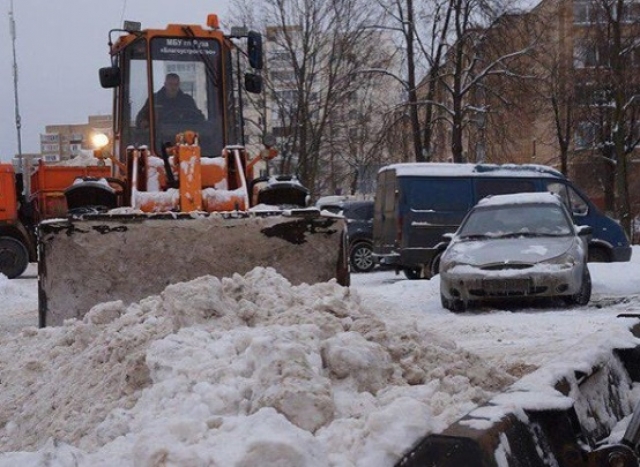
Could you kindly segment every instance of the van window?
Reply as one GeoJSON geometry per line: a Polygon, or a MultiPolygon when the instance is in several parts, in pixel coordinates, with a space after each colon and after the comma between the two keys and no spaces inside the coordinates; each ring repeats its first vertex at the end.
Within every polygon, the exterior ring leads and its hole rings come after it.
{"type": "Polygon", "coordinates": [[[412,178],[406,180],[403,186],[403,194],[406,204],[414,210],[442,212],[443,211],[468,211],[473,205],[470,181],[467,179],[443,178],[424,180],[426,179],[412,178]]]}
{"type": "Polygon", "coordinates": [[[517,193],[526,192],[534,192],[536,191],[534,183],[532,180],[519,179],[510,179],[506,178],[500,179],[486,179],[478,178],[476,181],[476,191],[478,201],[483,198],[490,195],[496,195],[517,193]]]}
{"type": "Polygon", "coordinates": [[[559,195],[567,207],[573,215],[582,216],[586,215],[588,212],[588,204],[573,188],[562,183],[556,182],[547,182],[547,190],[552,193],[559,195]]]}

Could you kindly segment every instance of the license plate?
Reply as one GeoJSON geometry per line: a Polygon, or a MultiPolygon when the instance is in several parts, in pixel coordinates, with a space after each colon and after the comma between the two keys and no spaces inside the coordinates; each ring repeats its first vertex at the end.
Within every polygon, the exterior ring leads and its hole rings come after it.
{"type": "Polygon", "coordinates": [[[485,291],[490,294],[517,293],[527,293],[529,290],[530,283],[529,279],[503,278],[505,279],[498,279],[484,280],[482,284],[485,291]]]}

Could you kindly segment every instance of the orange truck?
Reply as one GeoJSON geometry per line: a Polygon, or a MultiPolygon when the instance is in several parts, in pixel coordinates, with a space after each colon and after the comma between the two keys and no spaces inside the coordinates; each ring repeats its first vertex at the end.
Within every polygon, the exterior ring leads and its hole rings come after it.
{"type": "Polygon", "coordinates": [[[40,163],[30,176],[31,195],[23,194],[23,175],[16,172],[13,165],[9,163],[0,163],[0,272],[11,279],[20,276],[31,262],[37,262],[37,247],[36,226],[41,220],[67,217],[68,210],[65,192],[77,179],[108,179],[111,174],[111,168],[107,166],[50,166],[40,163]]]}

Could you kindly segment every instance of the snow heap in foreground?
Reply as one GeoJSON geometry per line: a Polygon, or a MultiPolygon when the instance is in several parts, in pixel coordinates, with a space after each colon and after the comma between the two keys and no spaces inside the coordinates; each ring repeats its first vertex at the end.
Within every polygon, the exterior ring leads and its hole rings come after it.
{"type": "Polygon", "coordinates": [[[439,431],[514,381],[513,377],[434,335],[419,331],[417,327],[374,316],[354,291],[332,283],[294,286],[272,269],[257,268],[247,274],[222,280],[209,276],[167,287],[164,292],[126,307],[118,301],[95,305],[82,322],[72,320],[59,328],[30,328],[0,339],[0,466],[217,466],[247,467],[261,465],[308,467],[346,466],[389,467],[425,433],[439,431]]]}

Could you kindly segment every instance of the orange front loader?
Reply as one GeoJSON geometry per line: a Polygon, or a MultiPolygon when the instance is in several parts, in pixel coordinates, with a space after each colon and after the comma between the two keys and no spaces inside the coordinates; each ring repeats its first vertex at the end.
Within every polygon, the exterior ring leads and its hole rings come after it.
{"type": "Polygon", "coordinates": [[[209,15],[206,26],[172,24],[163,29],[144,29],[128,21],[124,30],[110,31],[111,67],[100,69],[101,86],[114,90],[114,125],[109,144],[95,152],[98,158],[110,162],[112,172],[103,181],[90,176],[75,182],[65,192],[69,217],[41,222],[38,227],[40,325],[60,324],[64,319],[82,317],[96,303],[118,299],[128,303],[162,291],[170,283],[189,280],[202,275],[226,276],[245,273],[258,266],[274,268],[294,284],[334,280],[348,286],[349,274],[346,256],[346,226],[342,217],[326,216],[307,206],[308,190],[289,174],[269,174],[268,161],[278,154],[268,137],[262,150],[251,151],[244,136],[244,93],[262,92],[262,40],[259,33],[234,28],[229,35],[220,30],[216,15],[209,15]],[[111,37],[115,33],[121,34],[114,42],[111,37]]]}

